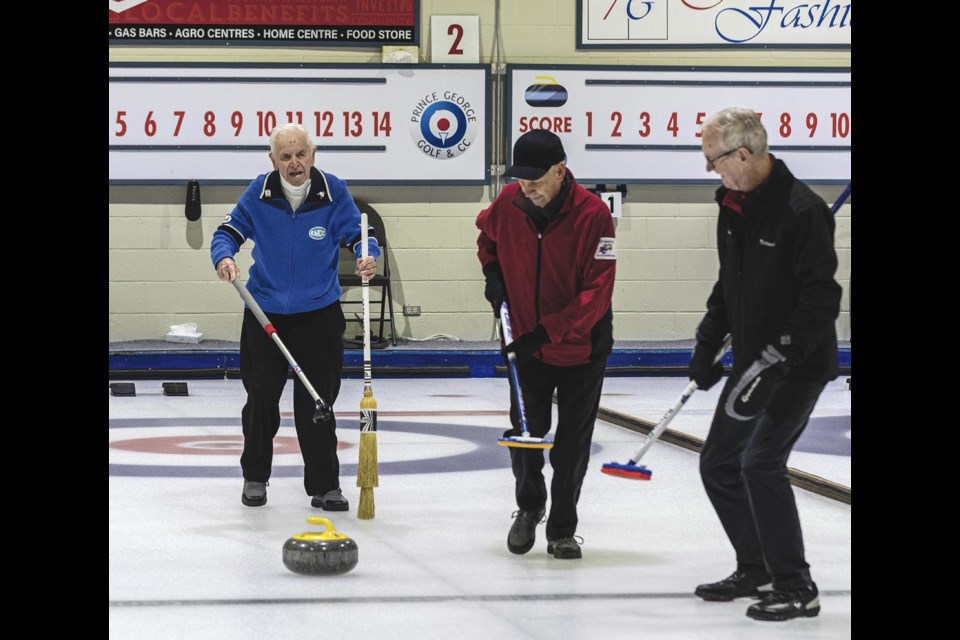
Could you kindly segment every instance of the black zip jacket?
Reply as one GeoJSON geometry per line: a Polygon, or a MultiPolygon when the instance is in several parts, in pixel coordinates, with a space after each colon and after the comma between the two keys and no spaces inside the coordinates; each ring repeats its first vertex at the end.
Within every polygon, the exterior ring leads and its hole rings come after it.
{"type": "Polygon", "coordinates": [[[835,323],[839,313],[842,290],[834,278],[837,262],[834,241],[835,220],[828,206],[803,183],[795,178],[783,162],[775,159],[771,174],[762,185],[746,195],[741,214],[723,205],[728,189],[721,187],[716,191],[716,200],[720,206],[717,227],[717,239],[720,267],[718,279],[707,302],[707,313],[698,330],[698,337],[718,349],[726,333],[731,333],[735,373],[740,373],[758,358],[766,345],[773,345],[785,356],[792,377],[828,382],[838,376],[837,341],[835,323]]]}

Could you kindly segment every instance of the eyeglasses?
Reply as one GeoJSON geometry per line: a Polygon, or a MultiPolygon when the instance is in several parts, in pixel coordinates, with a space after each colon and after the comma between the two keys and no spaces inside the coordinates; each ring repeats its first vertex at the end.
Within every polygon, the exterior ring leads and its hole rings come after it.
{"type": "Polygon", "coordinates": [[[712,158],[706,157],[707,162],[709,167],[716,167],[717,161],[738,151],[742,147],[738,147],[723,153],[712,158]]]}

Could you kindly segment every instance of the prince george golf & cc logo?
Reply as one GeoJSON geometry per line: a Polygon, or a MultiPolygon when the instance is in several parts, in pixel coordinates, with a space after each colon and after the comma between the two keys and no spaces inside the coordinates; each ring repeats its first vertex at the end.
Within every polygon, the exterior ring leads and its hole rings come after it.
{"type": "Polygon", "coordinates": [[[439,92],[435,91],[424,95],[411,111],[410,122],[410,135],[422,153],[434,158],[444,160],[458,157],[470,149],[477,132],[477,112],[472,100],[454,91],[447,90],[439,92]]]}

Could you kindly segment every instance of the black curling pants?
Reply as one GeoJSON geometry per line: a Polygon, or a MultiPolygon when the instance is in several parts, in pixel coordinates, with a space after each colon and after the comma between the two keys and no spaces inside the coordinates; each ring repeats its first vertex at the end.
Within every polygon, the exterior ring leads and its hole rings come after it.
{"type": "Polygon", "coordinates": [[[700,456],[700,473],[706,492],[736,553],[738,568],[765,568],[772,575],[774,588],[788,590],[799,589],[812,583],[809,566],[806,562],[800,522],[793,491],[788,475],[787,462],[793,446],[802,433],[825,384],[786,378],[775,391],[767,408],[751,421],[737,421],[727,416],[722,406],[737,377],[731,375],[724,388],[700,456]]]}
{"type": "MultiPolygon", "coordinates": [[[[557,396],[557,424],[552,448],[548,450],[553,473],[550,491],[551,502],[546,527],[546,538],[554,540],[575,534],[578,522],[577,505],[589,461],[593,430],[598,411],[606,363],[606,356],[597,362],[579,366],[563,367],[545,364],[538,360],[531,360],[518,370],[530,436],[544,438],[551,429],[554,390],[557,396]]],[[[520,510],[537,511],[545,508],[548,497],[543,473],[544,449],[509,447],[512,469],[516,480],[515,491],[517,504],[520,510]]],[[[511,420],[515,430],[505,432],[505,436],[522,434],[515,394],[511,393],[511,420]]]]}
{"type": "MultiPolygon", "coordinates": [[[[240,371],[247,398],[242,414],[244,442],[241,464],[245,480],[266,482],[271,476],[274,439],[280,427],[280,401],[288,376],[288,361],[277,345],[250,310],[246,308],[241,331],[240,356],[240,371]]],[[[338,302],[320,310],[290,315],[267,314],[278,336],[319,396],[332,407],[339,393],[344,352],[342,337],[345,327],[344,315],[338,302]]],[[[294,380],[294,422],[304,465],[304,487],[308,495],[320,495],[339,487],[339,461],[337,453],[336,418],[314,423],[317,404],[296,374],[294,380]]]]}

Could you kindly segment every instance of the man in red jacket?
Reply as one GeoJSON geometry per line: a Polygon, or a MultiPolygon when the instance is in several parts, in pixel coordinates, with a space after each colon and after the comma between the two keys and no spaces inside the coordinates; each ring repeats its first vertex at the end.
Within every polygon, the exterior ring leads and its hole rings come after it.
{"type": "MultiPolygon", "coordinates": [[[[561,139],[547,130],[531,130],[518,138],[513,151],[513,164],[504,175],[518,179],[505,187],[492,204],[478,215],[478,255],[486,281],[485,296],[499,318],[501,301],[508,300],[513,341],[504,351],[515,353],[530,436],[542,438],[551,430],[552,396],[557,392],[557,427],[549,457],[553,470],[550,511],[546,523],[547,551],[556,558],[580,558],[583,554],[574,535],[578,524],[577,505],[588,462],[607,358],[613,346],[611,303],[616,269],[614,225],[609,208],[594,194],[579,186],[568,168],[561,139]]],[[[543,521],[548,496],[542,471],[545,462],[542,448],[510,448],[517,507],[506,545],[513,554],[524,554],[534,546],[536,525],[543,521]]],[[[504,436],[521,434],[516,400],[511,394],[511,421],[514,428],[504,436]]]]}

